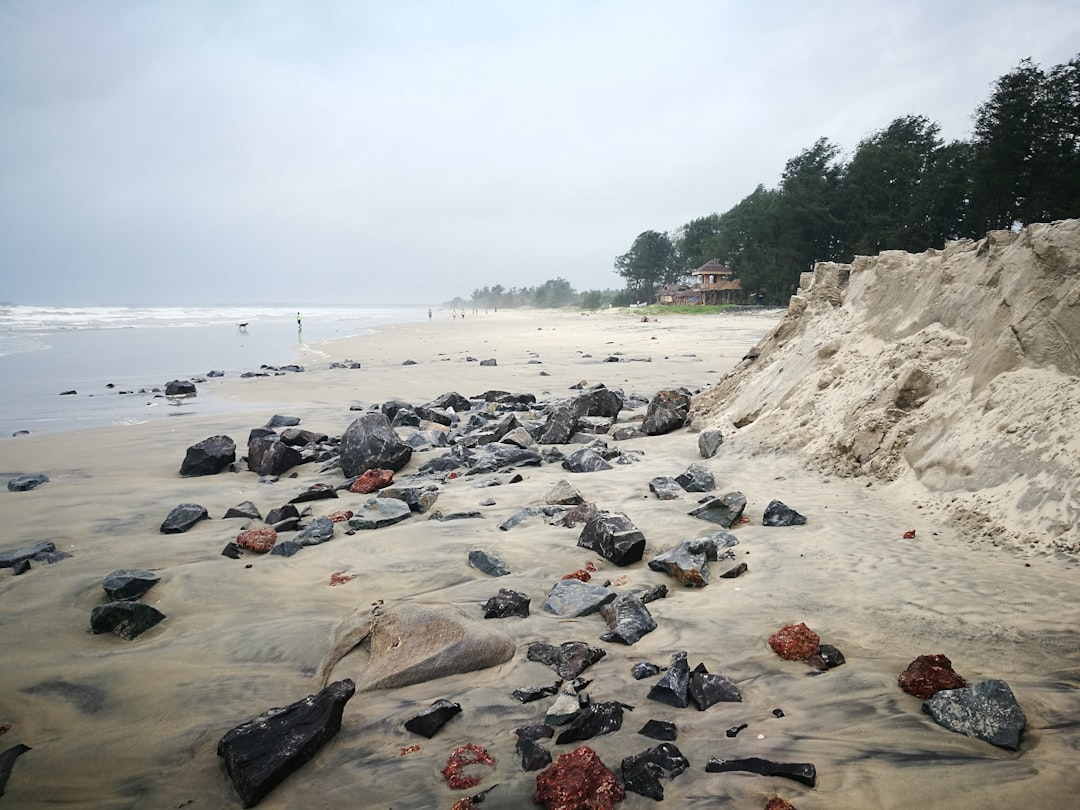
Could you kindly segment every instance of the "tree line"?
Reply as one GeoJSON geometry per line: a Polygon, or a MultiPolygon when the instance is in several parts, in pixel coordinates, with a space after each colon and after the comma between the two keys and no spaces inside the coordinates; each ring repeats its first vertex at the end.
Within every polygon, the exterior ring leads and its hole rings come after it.
{"type": "Polygon", "coordinates": [[[770,304],[783,304],[797,287],[799,275],[819,261],[850,262],[855,255],[871,255],[890,249],[919,252],[957,238],[979,238],[989,230],[1017,228],[1030,223],[1080,216],[1080,54],[1046,72],[1028,58],[994,83],[990,97],[975,110],[972,139],[944,142],[938,124],[919,114],[901,117],[863,139],[845,162],[838,146],[824,137],[786,162],[778,187],[759,186],[730,210],[694,219],[671,232],[649,230],[639,234],[627,252],[615,258],[615,270],[627,284],[623,298],[650,302],[659,286],[684,281],[692,270],[716,258],[736,273],[745,291],[770,304]]]}
{"type": "Polygon", "coordinates": [[[622,306],[634,302],[632,297],[626,290],[596,289],[580,292],[575,290],[567,280],[559,277],[545,281],[539,286],[506,288],[502,285],[486,286],[475,289],[467,300],[459,296],[448,302],[446,306],[468,310],[526,307],[549,308],[576,306],[586,309],[595,309],[609,305],[622,306]]]}

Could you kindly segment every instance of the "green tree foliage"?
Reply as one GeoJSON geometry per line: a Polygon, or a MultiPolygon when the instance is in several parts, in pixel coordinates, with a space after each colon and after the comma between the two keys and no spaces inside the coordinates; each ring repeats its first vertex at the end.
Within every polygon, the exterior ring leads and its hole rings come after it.
{"type": "Polygon", "coordinates": [[[675,260],[676,256],[673,243],[668,234],[650,230],[638,235],[628,252],[617,257],[614,262],[617,273],[625,279],[627,290],[637,296],[638,301],[650,301],[659,287],[676,281],[683,275],[675,260]]]}

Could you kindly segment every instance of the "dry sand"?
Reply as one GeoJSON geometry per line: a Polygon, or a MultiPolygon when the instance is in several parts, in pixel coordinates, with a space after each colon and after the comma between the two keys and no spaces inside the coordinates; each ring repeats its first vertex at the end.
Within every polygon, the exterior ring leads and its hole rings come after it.
{"type": "MultiPolygon", "coordinates": [[[[665,317],[652,324],[628,314],[499,313],[399,327],[310,350],[303,375],[210,383],[208,389],[243,406],[224,414],[4,442],[4,472],[46,472],[53,480],[32,492],[0,494],[1,550],[50,539],[74,558],[15,577],[0,571],[0,725],[8,725],[0,749],[23,742],[33,748],[16,762],[3,802],[11,807],[216,808],[240,806],[214,749],[225,731],[270,707],[286,705],[316,690],[313,677],[337,621],[375,600],[420,599],[450,601],[473,611],[503,586],[532,596],[532,616],[497,621],[518,642],[518,654],[505,665],[396,690],[359,694],[347,705],[341,733],[259,805],[268,808],[449,808],[458,797],[439,775],[449,752],[468,741],[487,746],[499,764],[477,789],[497,784],[484,808],[529,808],[536,775],[519,771],[513,728],[542,721],[548,701],[520,705],[509,697],[514,688],[552,683],[553,672],[524,658],[530,642],[582,640],[604,647],[609,655],[586,671],[593,700],[632,703],[621,732],[588,742],[609,766],[656,743],[635,732],[650,718],[675,721],[690,770],[665,784],[667,807],[759,808],[779,794],[800,808],[1074,807],[1079,788],[1077,566],[1066,557],[1030,556],[974,543],[919,509],[926,492],[910,477],[878,484],[811,471],[800,456],[735,433],[709,462],[721,489],[745,492],[752,522],[737,528],[736,560],[749,563],[748,574],[691,591],[640,563],[620,570],[575,546],[579,531],[531,521],[505,533],[495,527],[523,506],[539,504],[552,484],[565,476],[601,508],[627,513],[647,536],[646,558],[717,527],[686,516],[696,496],[662,503],[647,491],[652,476],[677,474],[700,458],[690,430],[621,444],[644,453],[642,462],[572,477],[555,465],[523,469],[523,482],[480,490],[466,477],[442,485],[438,509],[483,511],[485,518],[443,523],[417,516],[389,528],[337,538],[292,557],[227,559],[219,551],[248,521],[219,519],[228,507],[250,499],[265,513],[316,481],[340,482],[341,474],[301,466],[298,478],[261,485],[253,472],[184,479],[177,472],[187,446],[219,432],[242,442],[275,412],[302,416],[304,427],[339,436],[354,416],[349,403],[375,403],[393,396],[420,403],[452,389],[468,396],[496,388],[558,398],[580,379],[650,395],[663,386],[715,383],[777,322],[776,316],[665,317]],[[1028,715],[1022,749],[1011,752],[940,729],[895,682],[907,663],[924,653],[946,653],[967,679],[1004,678],[1028,715]],[[671,596],[649,605],[659,628],[632,647],[601,643],[602,619],[559,620],[540,609],[553,582],[591,560],[622,589],[667,583],[671,596]],[[645,699],[652,680],[633,681],[629,668],[642,659],[666,665],[676,649],[737,681],[745,702],[679,710],[645,699]],[[101,579],[118,568],[154,568],[163,578],[144,598],[169,618],[133,642],[89,632],[89,612],[102,601],[101,579]],[[847,664],[822,675],[773,655],[765,640],[780,626],[803,621],[846,654],[847,664]],[[707,758],[747,756],[816,763],[817,789],[776,778],[704,772],[707,758]],[[464,711],[430,741],[406,733],[401,724],[438,697],[460,702],[464,711]],[[203,504],[213,517],[180,536],[157,531],[167,512],[181,501],[203,504]],[[764,505],[777,497],[809,517],[806,526],[783,529],[760,526],[764,505]],[[495,580],[467,566],[465,555],[477,547],[506,560],[513,573],[495,580]],[[361,370],[326,369],[330,360],[361,360],[361,370]],[[330,575],[343,570],[358,577],[331,588],[330,575]],[[723,731],[742,722],[749,726],[734,740],[723,731]],[[498,358],[494,368],[464,360],[498,358]]],[[[360,505],[365,495],[313,503],[315,515],[360,505]]],[[[622,808],[652,808],[652,800],[629,793],[622,808]]],[[[346,678],[361,659],[350,655],[333,676],[346,678]]],[[[418,453],[402,476],[436,453],[418,453]]]]}

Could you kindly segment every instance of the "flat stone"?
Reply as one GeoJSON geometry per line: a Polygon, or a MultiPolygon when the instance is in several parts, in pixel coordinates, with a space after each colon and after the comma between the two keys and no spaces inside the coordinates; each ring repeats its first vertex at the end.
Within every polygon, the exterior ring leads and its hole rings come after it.
{"type": "Polygon", "coordinates": [[[529,703],[546,697],[550,697],[558,694],[563,681],[558,679],[554,684],[535,687],[525,687],[514,690],[511,695],[514,699],[523,704],[529,703]]]}
{"type": "Polygon", "coordinates": [[[337,490],[331,485],[324,483],[316,483],[307,488],[289,501],[294,504],[326,499],[334,499],[338,498],[337,490]]]}
{"type": "Polygon", "coordinates": [[[350,527],[356,529],[377,529],[392,525],[408,518],[412,513],[408,504],[403,501],[390,498],[377,497],[367,501],[364,505],[349,521],[350,527]]]}
{"type": "Polygon", "coordinates": [[[807,518],[778,500],[772,500],[765,509],[762,521],[762,526],[777,527],[782,527],[798,525],[804,525],[807,518]]]}
{"type": "Polygon", "coordinates": [[[406,730],[429,739],[451,719],[462,711],[461,705],[444,699],[439,699],[404,724],[406,730]]]}
{"type": "Polygon", "coordinates": [[[50,481],[49,476],[43,473],[31,473],[16,476],[10,479],[7,483],[7,489],[12,492],[21,491],[29,491],[37,487],[50,481]]]}
{"type": "Polygon", "coordinates": [[[656,629],[657,625],[644,603],[635,594],[621,594],[615,600],[601,608],[601,613],[611,628],[600,637],[602,641],[633,645],[645,635],[656,629]]]}
{"type": "Polygon", "coordinates": [[[624,758],[621,763],[622,782],[626,790],[660,801],[664,799],[664,789],[659,777],[673,778],[684,772],[689,767],[689,763],[674,744],[666,742],[630,757],[624,758]]]}
{"type": "Polygon", "coordinates": [[[688,694],[699,710],[703,711],[719,702],[742,702],[742,695],[737,685],[729,678],[725,676],[711,673],[694,671],[691,675],[688,687],[688,694]]]}
{"type": "Polygon", "coordinates": [[[742,759],[724,759],[710,758],[705,769],[709,773],[720,772],[748,772],[760,775],[782,777],[794,780],[810,787],[816,787],[816,769],[814,765],[809,763],[785,763],[777,762],[755,757],[742,759]]]}
{"type": "Polygon", "coordinates": [[[656,495],[659,500],[674,500],[680,498],[684,490],[673,477],[667,476],[658,476],[650,480],[649,485],[649,491],[656,495]]]}
{"type": "Polygon", "coordinates": [[[677,729],[675,724],[670,722],[651,719],[637,732],[647,737],[661,741],[674,741],[677,737],[677,729]]]}
{"type": "Polygon", "coordinates": [[[244,518],[261,521],[262,517],[257,507],[250,501],[245,501],[240,504],[229,508],[223,516],[225,518],[244,518]]]}
{"type": "Polygon", "coordinates": [[[123,601],[138,599],[154,585],[160,581],[160,576],[150,571],[139,569],[121,569],[112,572],[105,577],[102,584],[103,588],[110,600],[123,601]]]}
{"type": "Polygon", "coordinates": [[[923,703],[923,709],[940,725],[949,730],[985,741],[997,746],[1013,750],[1018,750],[1021,736],[1026,725],[1026,717],[1006,682],[999,679],[989,679],[974,684],[970,687],[940,691],[923,703]]]}
{"type": "Polygon", "coordinates": [[[544,610],[563,618],[575,618],[599,612],[602,606],[616,599],[617,594],[609,589],[575,579],[564,579],[556,582],[551,589],[543,606],[544,610]]]}
{"type": "Polygon", "coordinates": [[[715,489],[715,479],[713,474],[706,466],[699,464],[691,464],[686,470],[675,479],[686,492],[707,492],[715,489]]]}
{"type": "Polygon", "coordinates": [[[562,467],[572,473],[586,473],[613,469],[611,465],[594,449],[586,447],[575,452],[562,461],[562,467]]]}
{"type": "Polygon", "coordinates": [[[499,557],[492,553],[484,550],[471,550],[468,555],[468,561],[470,566],[490,576],[497,577],[505,576],[511,573],[504,563],[499,557]]]}
{"type": "Polygon", "coordinates": [[[535,642],[527,649],[527,659],[550,666],[563,680],[572,680],[588,667],[606,656],[606,651],[580,641],[567,641],[558,647],[544,642],[535,642]]]}
{"type": "Polygon", "coordinates": [[[306,527],[297,534],[292,540],[300,545],[307,546],[319,545],[332,539],[334,534],[334,523],[329,517],[321,516],[316,518],[306,527]]]}
{"type": "Polygon", "coordinates": [[[652,686],[648,694],[647,698],[678,708],[684,708],[688,705],[689,669],[686,652],[679,651],[673,654],[670,667],[663,677],[652,686]]]}
{"type": "Polygon", "coordinates": [[[488,599],[482,607],[485,619],[516,617],[527,618],[530,614],[530,597],[525,594],[508,589],[502,588],[497,595],[488,599]]]}
{"type": "Polygon", "coordinates": [[[560,733],[556,740],[557,745],[588,740],[596,736],[613,733],[621,728],[624,713],[622,704],[616,701],[609,701],[588,705],[573,719],[567,729],[560,733]]]}
{"type": "Polygon", "coordinates": [[[378,497],[400,500],[406,503],[411,511],[422,514],[428,512],[435,504],[439,496],[439,488],[433,484],[410,486],[399,485],[387,487],[381,490],[378,497]]]}
{"type": "Polygon", "coordinates": [[[55,546],[52,542],[44,541],[31,546],[21,547],[5,551],[0,553],[0,568],[10,568],[22,562],[36,558],[40,555],[55,552],[55,546]]]}
{"type": "Polygon", "coordinates": [[[167,534],[183,533],[187,531],[198,522],[209,517],[206,508],[198,504],[184,503],[173,508],[166,517],[160,527],[160,532],[167,534]]]}
{"type": "Polygon", "coordinates": [[[294,427],[300,424],[301,421],[299,417],[276,414],[270,418],[266,425],[267,429],[274,429],[280,427],[294,427]]]}
{"type": "Polygon", "coordinates": [[[91,614],[91,627],[95,634],[112,632],[128,640],[133,640],[147,630],[166,618],[164,614],[152,607],[139,602],[117,601],[95,607],[91,614]]]}
{"type": "Polygon", "coordinates": [[[722,496],[710,499],[700,506],[689,512],[690,516],[720,524],[725,528],[729,528],[740,520],[746,505],[746,497],[740,492],[729,492],[722,496]]]}
{"type": "Polygon", "coordinates": [[[718,429],[707,430],[702,431],[698,438],[698,448],[699,452],[703,458],[711,458],[715,456],[723,442],[723,433],[718,429]]]}

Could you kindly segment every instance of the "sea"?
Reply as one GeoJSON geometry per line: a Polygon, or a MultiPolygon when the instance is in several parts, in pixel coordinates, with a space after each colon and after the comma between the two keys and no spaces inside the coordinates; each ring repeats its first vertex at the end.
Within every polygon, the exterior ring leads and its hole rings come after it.
{"type": "Polygon", "coordinates": [[[29,434],[65,432],[95,426],[132,424],[196,411],[204,413],[227,410],[231,405],[207,392],[186,403],[172,402],[154,392],[171,380],[207,376],[212,369],[233,376],[265,366],[302,365],[322,342],[373,332],[380,325],[427,320],[426,307],[384,307],[354,308],[321,306],[289,307],[72,307],[0,306],[0,442],[29,434]]]}

